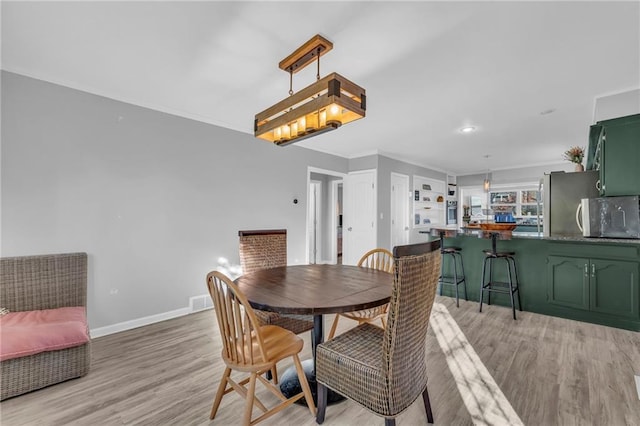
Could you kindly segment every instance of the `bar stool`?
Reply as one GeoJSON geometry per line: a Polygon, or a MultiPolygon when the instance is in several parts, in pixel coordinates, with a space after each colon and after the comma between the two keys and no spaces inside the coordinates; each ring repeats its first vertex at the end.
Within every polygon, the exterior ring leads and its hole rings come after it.
{"type": "Polygon", "coordinates": [[[490,305],[490,298],[491,292],[510,294],[511,305],[513,313],[513,319],[516,320],[516,315],[514,293],[517,293],[518,304],[520,312],[522,310],[519,292],[519,284],[515,260],[515,252],[509,251],[498,252],[496,248],[496,240],[499,234],[498,232],[491,232],[492,246],[490,250],[483,250],[485,257],[483,262],[481,290],[480,295],[480,307],[479,312],[482,312],[482,308],[484,292],[487,292],[487,304],[490,305]],[[504,260],[507,266],[508,282],[493,281],[493,264],[494,260],[504,260]],[[489,264],[488,270],[489,280],[485,281],[486,277],[487,263],[489,264]]]}
{"type": "Polygon", "coordinates": [[[441,245],[440,249],[442,257],[441,266],[441,273],[439,279],[440,291],[440,295],[442,295],[442,290],[444,285],[451,285],[455,286],[456,296],[456,306],[459,307],[459,292],[458,287],[462,282],[464,285],[464,294],[465,300],[468,300],[467,295],[466,281],[465,277],[463,261],[461,253],[462,249],[458,247],[444,247],[444,239],[446,234],[445,230],[439,230],[439,234],[441,241],[441,245]],[[453,266],[453,275],[445,275],[445,260],[444,262],[445,256],[450,256],[453,266]],[[460,274],[458,274],[458,263],[460,270],[460,274]]]}

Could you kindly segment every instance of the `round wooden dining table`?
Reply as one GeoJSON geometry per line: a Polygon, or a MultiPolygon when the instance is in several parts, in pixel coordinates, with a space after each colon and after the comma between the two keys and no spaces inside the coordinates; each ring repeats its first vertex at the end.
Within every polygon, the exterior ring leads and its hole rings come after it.
{"type": "MultiPolygon", "coordinates": [[[[246,297],[253,308],[266,311],[288,314],[313,315],[314,325],[312,336],[312,347],[313,359],[302,362],[315,399],[316,399],[315,362],[315,347],[324,341],[323,315],[349,312],[376,307],[389,302],[392,290],[393,276],[389,273],[373,269],[347,265],[313,264],[311,265],[296,265],[260,270],[240,276],[235,283],[246,297]]],[[[286,371],[281,378],[281,389],[286,396],[298,393],[300,388],[295,371],[286,371]]],[[[328,397],[328,402],[335,402],[342,399],[341,395],[335,394],[328,397]]]]}

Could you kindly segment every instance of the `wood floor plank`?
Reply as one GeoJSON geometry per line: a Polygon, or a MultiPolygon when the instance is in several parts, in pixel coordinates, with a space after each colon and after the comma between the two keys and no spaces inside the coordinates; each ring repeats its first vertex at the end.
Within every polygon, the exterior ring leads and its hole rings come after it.
{"type": "MultiPolygon", "coordinates": [[[[37,425],[236,425],[242,417],[244,401],[234,393],[223,398],[216,420],[211,423],[208,417],[224,366],[220,360],[221,345],[213,310],[194,314],[93,340],[91,370],[88,376],[0,402],[0,423],[4,426],[37,425]]],[[[508,308],[486,304],[479,314],[477,301],[460,301],[460,308],[456,308],[454,298],[437,297],[436,302],[444,306],[512,408],[526,425],[595,425],[622,426],[640,424],[640,402],[636,393],[633,375],[640,373],[640,333],[518,311],[518,319],[514,321],[508,308]]],[[[474,421],[463,401],[468,395],[462,395],[431,326],[426,343],[429,394],[436,424],[447,425],[473,425],[474,421]]],[[[383,424],[383,420],[349,401],[327,407],[325,425],[368,425],[383,424]]],[[[294,404],[261,424],[310,426],[316,423],[305,407],[294,404]]],[[[396,419],[398,425],[426,424],[423,400],[419,399],[396,419]]],[[[256,395],[266,404],[276,402],[276,397],[259,386],[256,395]]],[[[310,340],[307,332],[301,360],[311,357],[310,340]]],[[[341,319],[338,334],[352,326],[353,322],[341,319]]],[[[278,366],[283,372],[291,363],[287,361],[278,366]]],[[[334,318],[328,315],[325,319],[328,328],[334,318]]]]}

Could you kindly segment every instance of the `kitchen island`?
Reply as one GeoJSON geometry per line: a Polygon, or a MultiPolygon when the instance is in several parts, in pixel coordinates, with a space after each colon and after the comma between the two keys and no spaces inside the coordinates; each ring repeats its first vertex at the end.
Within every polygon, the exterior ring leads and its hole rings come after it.
{"type": "MultiPolygon", "coordinates": [[[[523,310],[636,331],[640,331],[640,239],[618,239],[588,238],[568,236],[543,237],[530,235],[500,234],[496,242],[498,251],[515,251],[518,271],[520,297],[523,310]]],[[[462,248],[469,301],[479,302],[483,255],[482,250],[490,248],[492,242],[488,235],[479,230],[448,231],[443,245],[462,248]]],[[[509,295],[495,294],[491,298],[492,303],[510,307],[509,295]]],[[[420,232],[426,240],[438,239],[438,229],[420,232]]],[[[498,280],[506,279],[506,269],[496,265],[495,273],[498,280]]],[[[442,295],[455,296],[455,288],[444,285],[442,295]]],[[[444,259],[445,268],[449,268],[448,259],[444,259]]]]}

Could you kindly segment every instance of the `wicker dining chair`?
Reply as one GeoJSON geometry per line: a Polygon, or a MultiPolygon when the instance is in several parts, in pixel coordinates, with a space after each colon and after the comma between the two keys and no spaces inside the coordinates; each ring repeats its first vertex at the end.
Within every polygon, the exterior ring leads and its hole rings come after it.
{"type": "Polygon", "coordinates": [[[207,284],[214,306],[223,346],[221,356],[226,366],[216,394],[209,418],[214,420],[223,396],[235,389],[246,401],[242,425],[253,425],[275,414],[301,398],[305,399],[312,416],[316,415],[316,410],[310,388],[298,355],[303,347],[303,339],[291,332],[280,327],[271,325],[261,325],[246,298],[229,278],[220,272],[212,271],[207,276],[207,284]],[[274,369],[278,362],[291,356],[303,391],[287,399],[281,392],[277,385],[262,377],[263,373],[274,369]],[[280,400],[279,404],[269,409],[255,396],[256,384],[259,381],[280,400]],[[232,370],[250,374],[238,382],[231,378],[232,370]],[[253,407],[258,407],[264,414],[252,419],[253,407]]]}
{"type": "Polygon", "coordinates": [[[406,409],[422,394],[428,422],[434,423],[427,388],[426,357],[425,345],[427,329],[431,311],[436,294],[441,262],[440,239],[433,242],[395,247],[393,251],[395,268],[392,294],[389,304],[387,326],[384,330],[367,322],[317,346],[316,351],[316,377],[318,384],[318,407],[316,420],[319,425],[324,422],[328,388],[340,393],[368,410],[385,418],[385,425],[395,425],[395,418],[406,409]]]}
{"type": "MultiPolygon", "coordinates": [[[[239,231],[239,252],[241,265],[243,273],[250,273],[259,270],[287,266],[287,229],[277,229],[275,230],[261,230],[239,231]]],[[[273,312],[254,310],[255,314],[262,325],[277,325],[298,334],[314,329],[313,316],[281,314],[273,312]]]]}
{"type": "MultiPolygon", "coordinates": [[[[342,313],[336,314],[329,334],[327,340],[332,339],[335,335],[340,317],[347,318],[358,322],[358,324],[367,323],[373,323],[379,319],[382,324],[382,328],[386,328],[386,319],[388,303],[380,306],[369,309],[362,310],[346,313],[342,313]]],[[[393,254],[389,251],[383,248],[377,248],[371,250],[364,254],[358,262],[356,266],[375,269],[387,272],[392,273],[394,265],[393,260],[393,254]]]]}

